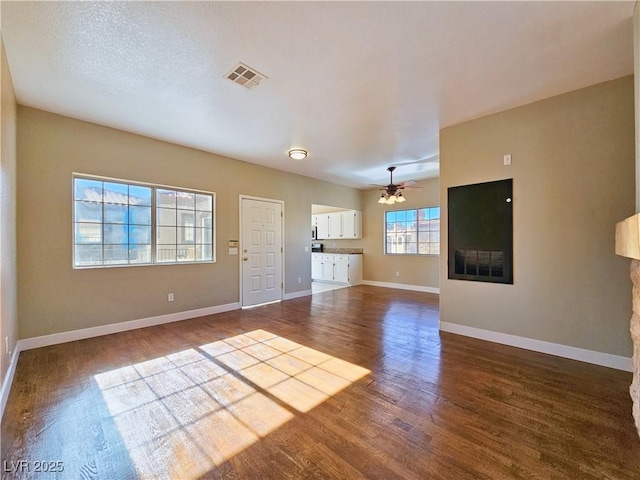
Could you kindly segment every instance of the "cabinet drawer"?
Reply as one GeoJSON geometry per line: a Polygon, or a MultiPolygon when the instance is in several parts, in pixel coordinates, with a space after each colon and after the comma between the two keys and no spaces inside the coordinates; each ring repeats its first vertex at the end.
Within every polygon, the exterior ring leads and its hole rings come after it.
{"type": "Polygon", "coordinates": [[[331,254],[325,254],[322,259],[323,261],[328,262],[333,262],[335,256],[331,254]]]}

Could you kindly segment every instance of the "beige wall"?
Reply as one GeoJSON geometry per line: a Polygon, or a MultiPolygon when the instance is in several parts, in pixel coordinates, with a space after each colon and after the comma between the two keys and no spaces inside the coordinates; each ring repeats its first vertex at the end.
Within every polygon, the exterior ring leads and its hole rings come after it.
{"type": "MultiPolygon", "coordinates": [[[[634,170],[634,77],[629,76],[444,129],[440,133],[441,163],[441,203],[446,208],[447,187],[508,178],[514,178],[514,285],[503,285],[447,279],[447,257],[441,257],[441,321],[629,357],[631,346],[628,329],[631,312],[628,261],[614,255],[614,229],[616,222],[633,214],[635,199],[634,170]],[[502,156],[512,154],[513,166],[503,167],[502,156]]],[[[445,217],[442,223],[442,244],[447,245],[445,217]]]]}
{"type": "Polygon", "coordinates": [[[365,235],[362,242],[365,256],[364,261],[363,276],[365,280],[435,288],[439,288],[439,256],[431,256],[410,255],[404,256],[384,254],[384,212],[390,210],[397,210],[435,206],[439,206],[439,178],[419,182],[415,185],[423,188],[406,191],[406,202],[390,206],[377,204],[381,192],[376,190],[362,191],[363,219],[363,231],[365,235]],[[398,277],[395,272],[400,272],[398,277]]]}
{"type": "Polygon", "coordinates": [[[360,191],[222,157],[25,107],[18,106],[18,198],[19,336],[25,338],[231,303],[239,301],[239,257],[228,255],[227,242],[239,237],[239,198],[241,194],[285,201],[285,293],[310,290],[310,253],[303,250],[310,244],[311,203],[332,205],[361,210],[360,191]],[[133,267],[72,270],[72,216],[71,193],[72,172],[91,174],[216,192],[217,211],[216,234],[217,262],[213,264],[133,267]],[[175,293],[175,302],[167,303],[168,292],[175,293]],[[297,284],[297,277],[302,277],[302,284],[297,284]]]}
{"type": "Polygon", "coordinates": [[[16,233],[16,100],[3,42],[0,38],[1,62],[0,82],[1,86],[1,106],[0,119],[1,123],[0,140],[0,385],[4,379],[10,363],[10,356],[5,350],[5,337],[9,337],[9,347],[11,351],[15,348],[17,337],[17,306],[16,233]]]}

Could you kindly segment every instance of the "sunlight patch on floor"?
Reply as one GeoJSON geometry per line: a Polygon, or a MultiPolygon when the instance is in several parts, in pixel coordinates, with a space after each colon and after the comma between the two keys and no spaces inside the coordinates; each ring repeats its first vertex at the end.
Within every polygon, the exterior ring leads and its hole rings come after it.
{"type": "Polygon", "coordinates": [[[294,418],[296,412],[307,412],[370,372],[366,369],[263,330],[256,330],[191,349],[99,374],[94,377],[140,478],[198,478],[294,418]],[[176,459],[168,465],[167,459],[176,459]]]}
{"type": "Polygon", "coordinates": [[[307,412],[359,379],[371,372],[366,369],[324,353],[262,330],[258,330],[201,346],[201,349],[243,377],[286,404],[301,412],[307,412]]]}

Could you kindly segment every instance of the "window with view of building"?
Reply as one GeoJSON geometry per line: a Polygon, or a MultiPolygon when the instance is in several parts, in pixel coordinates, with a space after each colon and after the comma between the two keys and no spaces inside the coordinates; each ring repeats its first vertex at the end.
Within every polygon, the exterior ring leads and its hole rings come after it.
{"type": "Polygon", "coordinates": [[[385,212],[385,254],[433,255],[438,255],[440,251],[440,207],[427,207],[416,209],[389,211],[385,212]]]}
{"type": "Polygon", "coordinates": [[[210,195],[158,188],[156,192],[157,244],[157,263],[211,260],[212,256],[212,196],[210,195]]]}
{"type": "Polygon", "coordinates": [[[167,188],[154,185],[139,184],[91,177],[75,176],[74,181],[74,241],[73,264],[75,268],[90,268],[111,266],[206,262],[214,262],[213,237],[213,216],[214,194],[210,193],[167,188]]]}

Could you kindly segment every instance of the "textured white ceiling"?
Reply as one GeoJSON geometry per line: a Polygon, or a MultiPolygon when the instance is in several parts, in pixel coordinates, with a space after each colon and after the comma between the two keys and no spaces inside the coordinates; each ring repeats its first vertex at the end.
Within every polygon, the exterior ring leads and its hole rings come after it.
{"type": "Polygon", "coordinates": [[[632,73],[632,2],[32,2],[6,2],[2,2],[2,32],[19,103],[246,161],[359,188],[388,181],[387,165],[399,165],[393,180],[429,178],[438,174],[438,132],[440,128],[632,73]],[[250,91],[222,77],[240,60],[269,78],[250,91]],[[306,161],[289,160],[287,150],[299,146],[311,152],[306,161]]]}

